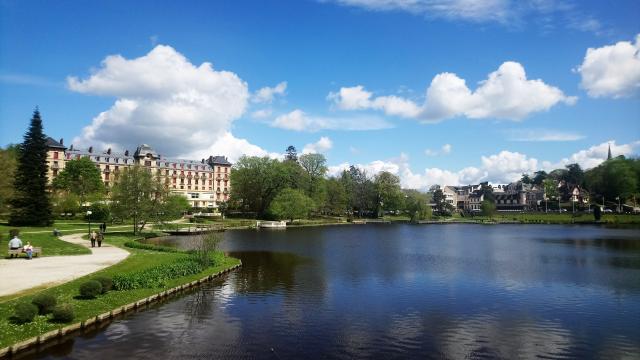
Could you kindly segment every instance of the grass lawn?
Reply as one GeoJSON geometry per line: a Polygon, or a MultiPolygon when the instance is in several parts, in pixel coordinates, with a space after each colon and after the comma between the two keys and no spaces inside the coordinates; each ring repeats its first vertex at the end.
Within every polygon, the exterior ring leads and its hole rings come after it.
{"type": "MultiPolygon", "coordinates": [[[[28,240],[35,247],[42,247],[42,253],[40,256],[76,255],[90,254],[92,252],[87,248],[76,244],[72,244],[61,240],[49,233],[36,233],[32,234],[24,233],[24,235],[21,230],[19,237],[25,245],[28,240]]],[[[3,231],[4,234],[0,240],[0,250],[3,257],[6,256],[6,250],[8,247],[9,236],[7,231],[3,231]]]]}
{"type": "MultiPolygon", "coordinates": [[[[464,217],[463,219],[483,221],[514,221],[526,223],[556,223],[560,224],[565,223],[590,223],[594,221],[593,214],[579,213],[581,214],[563,213],[515,213],[511,214],[499,213],[490,218],[483,216],[464,217]]],[[[600,222],[610,224],[640,224],[640,215],[618,214],[603,214],[600,222]]]]}
{"type": "MultiPolygon", "coordinates": [[[[101,275],[112,277],[117,274],[138,271],[159,265],[172,263],[181,257],[190,256],[184,253],[171,253],[129,248],[124,248],[132,254],[128,258],[117,264],[95,273],[55,287],[31,293],[15,298],[8,297],[0,298],[0,348],[9,346],[15,343],[67,325],[49,322],[48,316],[37,316],[33,322],[20,325],[9,322],[17,304],[23,302],[30,302],[33,297],[40,292],[56,295],[59,304],[69,303],[73,305],[75,312],[73,323],[83,321],[87,319],[109,311],[117,307],[131,303],[162,291],[209,275],[238,264],[239,260],[218,255],[216,265],[198,274],[170,280],[163,288],[149,288],[126,291],[111,291],[94,299],[88,300],[76,298],[81,284],[88,280],[101,275]]],[[[104,242],[122,247],[126,241],[130,241],[136,238],[131,234],[107,234],[104,242]]]]}

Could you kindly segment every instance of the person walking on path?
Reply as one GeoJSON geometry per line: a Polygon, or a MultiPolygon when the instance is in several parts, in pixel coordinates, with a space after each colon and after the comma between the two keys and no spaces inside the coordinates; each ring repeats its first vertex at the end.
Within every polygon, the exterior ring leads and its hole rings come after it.
{"type": "Polygon", "coordinates": [[[103,222],[101,226],[102,233],[106,233],[106,229],[107,227],[106,222],[103,222]]]}
{"type": "Polygon", "coordinates": [[[93,231],[90,236],[91,246],[93,248],[95,247],[96,243],[96,241],[97,235],[95,231],[93,231]]]}
{"type": "Polygon", "coordinates": [[[101,246],[104,236],[104,232],[101,231],[98,235],[97,237],[98,247],[102,247],[101,246]]]}

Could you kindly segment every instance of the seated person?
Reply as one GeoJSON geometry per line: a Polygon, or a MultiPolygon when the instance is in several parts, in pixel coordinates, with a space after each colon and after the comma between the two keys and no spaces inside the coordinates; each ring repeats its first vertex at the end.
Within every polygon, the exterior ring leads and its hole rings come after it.
{"type": "Polygon", "coordinates": [[[32,259],[33,249],[32,244],[31,246],[30,242],[26,242],[28,243],[23,247],[23,253],[24,251],[27,255],[27,257],[29,260],[32,259]]]}
{"type": "Polygon", "coordinates": [[[13,239],[10,240],[8,245],[10,250],[16,250],[22,247],[22,241],[16,236],[18,235],[14,235],[13,239]]]}

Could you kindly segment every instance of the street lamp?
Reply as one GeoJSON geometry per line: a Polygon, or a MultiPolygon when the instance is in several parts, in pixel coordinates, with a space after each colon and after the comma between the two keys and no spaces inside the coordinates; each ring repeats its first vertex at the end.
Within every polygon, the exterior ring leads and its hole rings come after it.
{"type": "Polygon", "coordinates": [[[91,219],[92,211],[88,210],[86,213],[87,217],[89,221],[88,226],[88,234],[90,238],[91,236],[91,219]]]}
{"type": "Polygon", "coordinates": [[[621,207],[620,198],[619,196],[615,198],[617,199],[615,200],[618,200],[618,207],[617,212],[620,213],[621,213],[621,207]]]}

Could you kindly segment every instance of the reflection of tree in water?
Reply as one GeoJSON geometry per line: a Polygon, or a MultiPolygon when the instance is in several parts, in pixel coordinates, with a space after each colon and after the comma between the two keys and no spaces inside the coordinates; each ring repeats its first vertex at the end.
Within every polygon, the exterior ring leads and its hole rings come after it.
{"type": "Polygon", "coordinates": [[[550,243],[570,245],[579,248],[597,247],[620,251],[631,252],[640,252],[640,243],[637,239],[625,238],[598,238],[594,239],[541,239],[542,242],[546,243],[550,243]]]}
{"type": "Polygon", "coordinates": [[[259,293],[268,291],[272,291],[278,288],[283,288],[289,290],[293,288],[295,284],[296,270],[300,265],[311,262],[308,259],[291,253],[265,252],[230,252],[229,256],[242,259],[243,265],[235,278],[235,288],[238,293],[250,293],[254,292],[259,293]]]}

